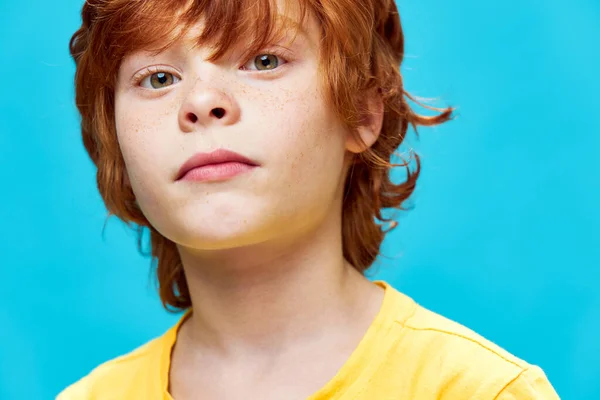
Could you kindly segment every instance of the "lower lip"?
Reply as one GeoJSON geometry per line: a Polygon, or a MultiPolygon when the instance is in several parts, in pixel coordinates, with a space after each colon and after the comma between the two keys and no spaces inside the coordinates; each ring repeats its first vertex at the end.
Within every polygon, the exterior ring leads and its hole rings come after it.
{"type": "Polygon", "coordinates": [[[185,174],[180,180],[189,181],[202,182],[219,181],[226,180],[249,171],[255,168],[255,166],[238,162],[225,162],[227,163],[212,164],[192,169],[185,174]]]}

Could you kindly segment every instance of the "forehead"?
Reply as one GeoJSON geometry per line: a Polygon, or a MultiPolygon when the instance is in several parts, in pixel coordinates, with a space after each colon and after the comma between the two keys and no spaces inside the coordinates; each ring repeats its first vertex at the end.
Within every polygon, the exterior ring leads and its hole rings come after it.
{"type": "MultiPolygon", "coordinates": [[[[120,43],[125,55],[140,51],[156,54],[164,52],[170,47],[183,44],[193,47],[202,46],[212,48],[211,60],[220,58],[229,50],[235,47],[242,47],[248,57],[267,44],[285,39],[294,40],[298,34],[317,41],[318,36],[318,27],[312,13],[307,8],[303,0],[212,0],[208,2],[187,1],[168,16],[155,14],[146,9],[140,21],[135,21],[135,28],[131,27],[123,30],[132,33],[120,43]]],[[[179,3],[179,0],[161,0],[161,9],[172,9],[166,3],[179,3]]]]}

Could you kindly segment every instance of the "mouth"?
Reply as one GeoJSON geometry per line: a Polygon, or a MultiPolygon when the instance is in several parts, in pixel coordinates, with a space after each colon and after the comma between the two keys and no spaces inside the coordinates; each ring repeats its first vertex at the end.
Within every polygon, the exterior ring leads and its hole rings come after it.
{"type": "Polygon", "coordinates": [[[196,154],[186,161],[180,168],[176,177],[176,181],[186,180],[189,181],[218,181],[228,179],[240,174],[251,170],[258,166],[258,163],[240,154],[224,149],[220,149],[209,153],[200,153],[196,154]]]}

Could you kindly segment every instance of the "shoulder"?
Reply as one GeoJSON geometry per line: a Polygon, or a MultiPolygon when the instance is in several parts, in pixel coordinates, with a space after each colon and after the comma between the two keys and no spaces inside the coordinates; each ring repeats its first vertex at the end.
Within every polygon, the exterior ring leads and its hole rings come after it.
{"type": "Polygon", "coordinates": [[[96,367],[88,374],[66,388],[58,395],[57,400],[104,399],[122,398],[128,388],[135,382],[145,378],[152,368],[158,369],[164,346],[165,337],[161,336],[148,342],[128,353],[103,363],[96,367]]]}
{"type": "Polygon", "coordinates": [[[415,306],[411,315],[399,322],[402,326],[402,338],[399,342],[398,351],[402,352],[402,357],[415,360],[415,372],[438,388],[439,398],[518,399],[559,399],[543,371],[540,368],[521,359],[463,325],[414,303],[415,306]]]}
{"type": "Polygon", "coordinates": [[[403,323],[405,329],[409,330],[413,337],[417,337],[429,346],[441,351],[440,356],[453,358],[460,356],[469,358],[480,363],[493,364],[497,367],[501,365],[508,369],[517,371],[528,367],[528,363],[512,354],[503,348],[463,325],[421,306],[417,305],[412,316],[403,323]]]}

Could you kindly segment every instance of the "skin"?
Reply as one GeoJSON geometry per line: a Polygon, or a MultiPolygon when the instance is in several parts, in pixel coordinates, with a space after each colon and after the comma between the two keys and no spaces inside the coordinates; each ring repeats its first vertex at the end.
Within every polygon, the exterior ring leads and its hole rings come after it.
{"type": "MultiPolygon", "coordinates": [[[[207,62],[208,48],[191,46],[195,31],[157,58],[140,51],[128,55],[120,67],[115,97],[116,128],[130,183],[140,206],[150,223],[163,235],[177,244],[188,282],[194,310],[179,331],[172,357],[169,390],[175,399],[190,399],[202,392],[202,399],[247,399],[250,392],[256,398],[305,398],[330,381],[355,349],[380,309],[384,292],[352,268],[342,255],[341,226],[342,189],[351,154],[364,150],[348,132],[325,101],[318,77],[320,31],[312,15],[303,27],[307,35],[299,35],[293,43],[281,43],[264,50],[264,55],[285,47],[286,54],[277,60],[278,66],[266,73],[253,59],[239,60],[235,51],[216,63],[207,62]],[[218,182],[175,181],[178,168],[195,153],[227,148],[258,162],[259,166],[244,174],[218,182]],[[130,81],[137,72],[153,66],[174,79],[156,90],[150,77],[137,84],[130,81]],[[221,118],[210,112],[218,107],[226,111],[221,118]]],[[[378,138],[384,109],[379,98],[367,98],[371,113],[357,132],[368,147],[378,138]]]]}

